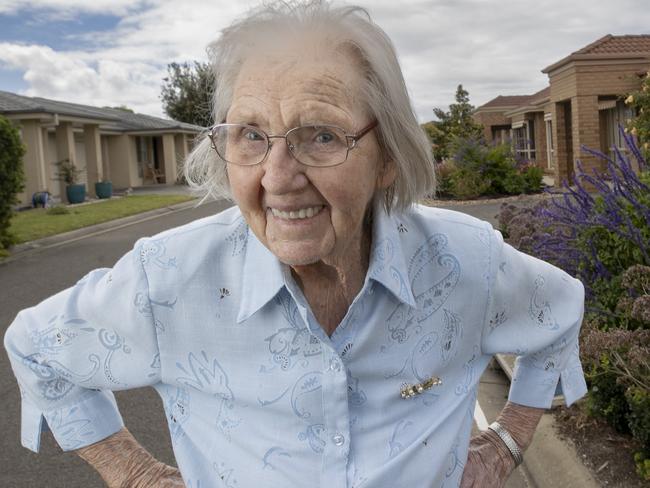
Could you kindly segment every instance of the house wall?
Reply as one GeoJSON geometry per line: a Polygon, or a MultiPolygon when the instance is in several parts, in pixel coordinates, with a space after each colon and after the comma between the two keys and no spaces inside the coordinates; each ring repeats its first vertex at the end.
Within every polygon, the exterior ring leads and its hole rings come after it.
{"type": "Polygon", "coordinates": [[[168,133],[162,136],[163,155],[165,180],[166,184],[173,184],[176,182],[178,175],[177,171],[176,152],[174,134],[168,133]]]}
{"type": "Polygon", "coordinates": [[[127,188],[136,186],[137,179],[137,169],[135,155],[135,143],[132,136],[124,134],[106,137],[108,144],[108,158],[111,170],[111,178],[114,188],[127,188]]]}
{"type": "Polygon", "coordinates": [[[42,132],[40,129],[40,122],[37,120],[23,120],[14,122],[20,133],[21,140],[26,149],[23,159],[23,170],[25,178],[25,187],[23,192],[17,194],[17,198],[21,205],[26,205],[31,203],[31,198],[34,193],[39,191],[43,191],[47,189],[47,184],[44,155],[42,148],[42,132]]]}
{"type": "Polygon", "coordinates": [[[647,70],[650,66],[648,62],[624,60],[605,60],[573,63],[549,74],[551,93],[551,100],[555,106],[553,119],[554,135],[557,145],[554,161],[556,182],[575,172],[575,159],[579,158],[584,169],[588,172],[604,169],[604,162],[592,155],[581,150],[583,146],[598,150],[601,144],[598,104],[598,96],[620,96],[639,88],[641,83],[637,73],[647,70]],[[567,108],[561,105],[558,116],[557,103],[566,101],[571,103],[570,119],[564,117],[567,108]],[[570,140],[570,149],[562,145],[570,140]],[[570,127],[570,138],[565,132],[570,127]]]}
{"type": "Polygon", "coordinates": [[[510,125],[510,119],[504,115],[505,109],[504,111],[498,112],[479,112],[474,114],[473,117],[476,122],[483,125],[483,137],[488,144],[493,143],[492,126],[499,126],[510,125]]]}
{"type": "Polygon", "coordinates": [[[78,183],[82,183],[86,185],[88,191],[87,160],[83,133],[76,132],[74,133],[76,165],[81,172],[77,177],[78,183]]]}
{"type": "Polygon", "coordinates": [[[48,177],[48,188],[53,197],[61,198],[60,185],[57,179],[58,168],[56,165],[57,160],[56,149],[56,137],[53,129],[43,128],[44,138],[43,137],[44,146],[44,152],[45,156],[46,170],[48,177]]]}
{"type": "Polygon", "coordinates": [[[109,162],[109,137],[104,135],[100,136],[101,143],[101,147],[103,172],[103,178],[111,182],[111,170],[109,162]]]}

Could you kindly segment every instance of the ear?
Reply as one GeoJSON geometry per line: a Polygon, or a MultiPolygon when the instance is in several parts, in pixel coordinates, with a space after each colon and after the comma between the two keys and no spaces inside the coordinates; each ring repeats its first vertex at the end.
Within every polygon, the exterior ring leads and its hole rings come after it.
{"type": "Polygon", "coordinates": [[[377,190],[384,190],[391,186],[395,181],[397,177],[398,172],[397,171],[396,164],[391,160],[384,162],[380,171],[378,175],[377,182],[377,190]]]}

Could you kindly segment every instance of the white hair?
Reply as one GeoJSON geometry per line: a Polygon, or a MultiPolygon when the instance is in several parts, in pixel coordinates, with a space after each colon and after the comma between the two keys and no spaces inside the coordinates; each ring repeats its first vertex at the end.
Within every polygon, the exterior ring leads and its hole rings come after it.
{"type": "MultiPolygon", "coordinates": [[[[208,46],[209,60],[215,75],[215,86],[213,109],[213,120],[218,123],[224,120],[232,102],[234,89],[238,74],[249,53],[251,45],[272,45],[279,32],[293,32],[315,36],[317,32],[335,33],[333,50],[351,48],[357,55],[364,82],[359,94],[369,114],[377,120],[379,126],[375,129],[384,160],[393,162],[397,174],[395,182],[381,196],[387,211],[406,208],[435,189],[434,164],[430,141],[418,123],[414,113],[393,44],[383,30],[373,22],[365,9],[355,6],[334,7],[327,0],[274,2],[255,9],[222,31],[220,37],[208,46]]],[[[200,136],[184,165],[184,175],[190,187],[208,198],[231,197],[225,162],[221,160],[212,148],[207,133],[200,136]]]]}

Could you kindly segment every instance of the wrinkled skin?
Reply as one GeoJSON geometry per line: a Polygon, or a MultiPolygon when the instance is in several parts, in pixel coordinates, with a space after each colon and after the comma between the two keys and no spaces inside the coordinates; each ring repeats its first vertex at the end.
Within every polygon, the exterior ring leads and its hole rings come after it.
{"type": "Polygon", "coordinates": [[[490,431],[485,431],[471,439],[468,456],[460,486],[462,488],[500,488],[504,486],[508,478],[515,466],[514,460],[505,446],[502,442],[495,434],[490,431]]]}
{"type": "Polygon", "coordinates": [[[125,427],[115,434],[99,442],[75,451],[78,455],[96,469],[110,488],[146,488],[150,487],[173,488],[181,488],[185,486],[181,476],[179,470],[158,461],[142,447],[125,427]]]}

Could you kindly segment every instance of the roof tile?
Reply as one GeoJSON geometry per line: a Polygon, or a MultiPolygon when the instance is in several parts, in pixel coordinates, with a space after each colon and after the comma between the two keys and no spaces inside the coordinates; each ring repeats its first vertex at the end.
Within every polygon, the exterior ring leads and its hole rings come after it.
{"type": "Polygon", "coordinates": [[[0,91],[0,113],[31,113],[38,112],[65,115],[104,121],[103,128],[124,132],[133,131],[176,129],[195,131],[202,131],[201,127],[169,119],[165,119],[144,114],[134,113],[118,109],[105,107],[102,108],[36,97],[29,97],[8,92],[0,91]]]}

